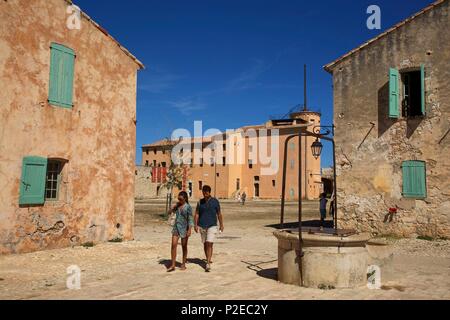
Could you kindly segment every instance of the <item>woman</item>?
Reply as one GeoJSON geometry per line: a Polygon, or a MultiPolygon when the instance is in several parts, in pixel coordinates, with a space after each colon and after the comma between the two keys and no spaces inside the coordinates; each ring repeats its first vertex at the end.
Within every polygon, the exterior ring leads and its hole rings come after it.
{"type": "Polygon", "coordinates": [[[186,264],[188,251],[187,247],[188,243],[188,239],[191,235],[191,231],[194,224],[192,208],[189,204],[188,199],[188,195],[185,191],[181,191],[178,196],[178,202],[176,206],[171,210],[171,213],[176,212],[176,217],[172,232],[171,254],[171,258],[172,262],[170,267],[168,268],[167,272],[171,272],[175,271],[176,265],[177,247],[179,238],[181,238],[182,249],[183,253],[183,258],[180,270],[186,270],[186,264]]]}

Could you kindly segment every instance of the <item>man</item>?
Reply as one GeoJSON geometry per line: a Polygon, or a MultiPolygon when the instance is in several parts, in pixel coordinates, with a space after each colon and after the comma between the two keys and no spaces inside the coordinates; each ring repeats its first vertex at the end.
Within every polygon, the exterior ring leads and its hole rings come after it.
{"type": "Polygon", "coordinates": [[[325,223],[326,216],[327,210],[326,211],[327,202],[326,193],[322,193],[320,196],[320,210],[321,224],[321,228],[323,228],[325,223]]]}
{"type": "Polygon", "coordinates": [[[213,252],[213,244],[218,231],[217,220],[219,221],[219,229],[222,233],[224,229],[223,218],[221,212],[219,200],[211,196],[211,186],[206,185],[202,188],[203,198],[197,204],[194,219],[194,229],[196,233],[200,232],[203,244],[204,244],[204,250],[207,264],[205,269],[206,273],[211,271],[211,260],[213,252]]]}
{"type": "Polygon", "coordinates": [[[247,196],[245,192],[246,191],[244,191],[241,198],[242,200],[242,205],[245,205],[246,198],[247,196]]]}

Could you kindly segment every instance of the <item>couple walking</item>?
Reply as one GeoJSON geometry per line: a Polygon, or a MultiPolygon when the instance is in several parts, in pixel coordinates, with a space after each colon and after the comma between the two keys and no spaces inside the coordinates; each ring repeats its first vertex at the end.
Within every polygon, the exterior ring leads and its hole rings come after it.
{"type": "Polygon", "coordinates": [[[192,227],[196,233],[200,232],[202,242],[203,242],[206,261],[205,271],[210,272],[211,268],[213,249],[213,244],[218,231],[223,232],[224,228],[223,219],[221,212],[219,200],[211,196],[211,187],[206,185],[202,188],[203,198],[197,204],[195,214],[192,213],[192,208],[189,203],[187,193],[183,191],[179,193],[177,205],[170,211],[176,214],[175,222],[172,231],[171,256],[171,264],[167,271],[171,272],[175,271],[176,265],[177,247],[179,239],[181,239],[183,258],[180,270],[186,270],[186,266],[188,251],[188,240],[192,233],[192,227]],[[219,220],[219,231],[217,224],[219,220]]]}

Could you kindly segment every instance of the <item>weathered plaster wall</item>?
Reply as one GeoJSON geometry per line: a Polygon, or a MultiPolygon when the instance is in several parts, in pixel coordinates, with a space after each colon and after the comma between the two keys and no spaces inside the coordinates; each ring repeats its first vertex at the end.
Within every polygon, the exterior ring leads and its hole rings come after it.
{"type": "Polygon", "coordinates": [[[0,180],[0,253],[16,253],[75,245],[90,241],[97,242],[119,237],[126,239],[133,239],[134,199],[135,121],[136,113],[136,72],[139,66],[120,49],[118,45],[83,17],[81,30],[69,30],[66,26],[66,0],[10,0],[0,2],[0,180]],[[33,207],[19,207],[19,183],[21,175],[22,158],[29,155],[69,160],[63,171],[60,201],[33,207]],[[51,42],[61,43],[75,50],[74,107],[68,110],[47,104],[51,42]]]}
{"type": "Polygon", "coordinates": [[[449,13],[450,1],[446,1],[434,9],[422,15],[341,62],[333,70],[336,135],[338,163],[338,193],[339,215],[342,227],[356,227],[360,230],[386,234],[392,233],[406,236],[425,235],[436,237],[450,237],[450,135],[439,143],[450,127],[450,32],[450,18],[449,13]],[[426,118],[389,120],[388,115],[388,99],[389,91],[388,74],[390,66],[400,69],[412,67],[419,67],[424,62],[426,70],[426,118]],[[402,198],[402,178],[401,163],[406,160],[426,160],[428,197],[422,201],[402,198]],[[392,216],[388,215],[390,207],[398,207],[398,213],[392,216]],[[367,140],[363,138],[369,133],[367,140]]]}

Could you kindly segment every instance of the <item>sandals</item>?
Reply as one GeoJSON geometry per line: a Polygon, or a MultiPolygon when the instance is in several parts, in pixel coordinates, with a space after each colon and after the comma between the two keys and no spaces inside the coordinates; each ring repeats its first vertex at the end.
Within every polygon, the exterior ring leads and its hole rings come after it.
{"type": "Polygon", "coordinates": [[[173,272],[177,269],[175,267],[171,267],[167,269],[167,272],[173,272]]]}

